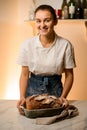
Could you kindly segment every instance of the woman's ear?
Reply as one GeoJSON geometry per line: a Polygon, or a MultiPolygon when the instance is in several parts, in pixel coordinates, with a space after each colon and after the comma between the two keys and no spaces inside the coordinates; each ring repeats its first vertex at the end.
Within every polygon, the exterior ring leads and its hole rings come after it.
{"type": "Polygon", "coordinates": [[[58,21],[58,20],[57,18],[54,22],[54,25],[57,25],[58,21]]]}

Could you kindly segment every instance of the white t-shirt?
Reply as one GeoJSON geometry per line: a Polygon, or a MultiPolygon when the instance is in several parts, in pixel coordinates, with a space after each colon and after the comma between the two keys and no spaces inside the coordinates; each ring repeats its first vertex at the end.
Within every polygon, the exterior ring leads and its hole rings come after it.
{"type": "Polygon", "coordinates": [[[20,51],[17,63],[21,65],[22,66],[27,66],[29,67],[29,71],[37,75],[37,74],[44,75],[52,75],[57,74],[59,75],[63,73],[64,69],[65,68],[70,69],[75,67],[76,66],[75,63],[74,50],[72,44],[67,40],[55,34],[55,39],[53,44],[51,44],[51,46],[47,48],[44,48],[41,43],[39,39],[39,35],[33,37],[29,39],[25,42],[23,44],[20,50],[20,51]]]}

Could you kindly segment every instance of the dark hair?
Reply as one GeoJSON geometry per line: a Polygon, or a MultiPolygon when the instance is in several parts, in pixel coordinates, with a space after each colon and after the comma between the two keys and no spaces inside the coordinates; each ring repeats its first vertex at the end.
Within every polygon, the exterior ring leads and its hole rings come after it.
{"type": "Polygon", "coordinates": [[[42,10],[49,10],[47,11],[51,12],[52,15],[54,20],[57,20],[57,17],[55,11],[53,7],[49,5],[41,5],[37,7],[35,11],[35,15],[37,12],[37,11],[42,10]]]}

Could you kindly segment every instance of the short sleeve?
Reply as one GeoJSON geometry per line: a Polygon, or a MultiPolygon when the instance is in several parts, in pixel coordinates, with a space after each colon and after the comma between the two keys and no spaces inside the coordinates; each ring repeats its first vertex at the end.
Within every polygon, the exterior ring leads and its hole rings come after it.
{"type": "Polygon", "coordinates": [[[70,69],[76,67],[75,56],[74,49],[71,43],[69,41],[66,47],[64,59],[64,68],[70,69]]]}
{"type": "Polygon", "coordinates": [[[28,55],[27,46],[27,42],[26,42],[24,43],[23,43],[20,49],[19,54],[17,60],[17,64],[24,66],[28,66],[28,55]]]}

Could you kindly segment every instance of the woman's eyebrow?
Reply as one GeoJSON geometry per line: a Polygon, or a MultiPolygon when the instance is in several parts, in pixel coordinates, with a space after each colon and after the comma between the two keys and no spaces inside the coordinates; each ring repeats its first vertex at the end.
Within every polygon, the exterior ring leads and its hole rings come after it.
{"type": "MultiPolygon", "coordinates": [[[[45,17],[47,18],[43,18],[46,19],[53,19],[49,17],[45,17]]],[[[35,18],[35,20],[42,20],[39,18],[35,18]]]]}

